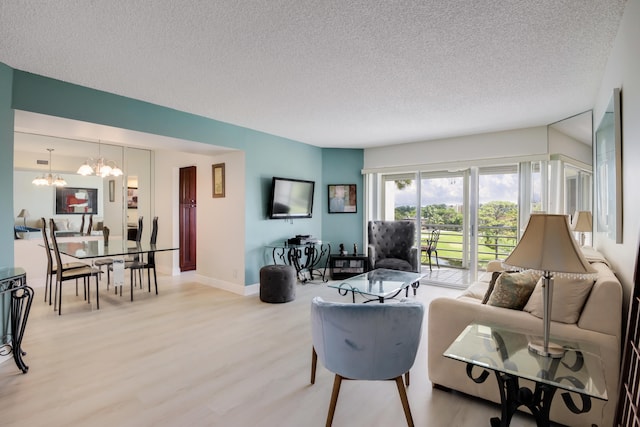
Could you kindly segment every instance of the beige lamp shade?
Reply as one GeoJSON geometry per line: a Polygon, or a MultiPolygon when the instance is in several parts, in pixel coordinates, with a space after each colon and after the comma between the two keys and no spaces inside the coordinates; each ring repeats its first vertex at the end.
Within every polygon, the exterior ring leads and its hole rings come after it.
{"type": "Polygon", "coordinates": [[[30,215],[28,210],[26,209],[21,209],[17,217],[20,218],[28,218],[30,215]]]}
{"type": "Polygon", "coordinates": [[[521,239],[512,252],[505,260],[505,264],[544,272],[543,277],[543,341],[531,340],[528,346],[529,350],[544,357],[559,358],[563,356],[565,349],[561,346],[550,342],[550,323],[553,288],[553,273],[578,274],[592,274],[596,272],[585,258],[578,246],[569,227],[569,221],[567,215],[541,214],[532,215],[521,239]]]}
{"type": "Polygon", "coordinates": [[[583,255],[571,233],[567,216],[554,214],[538,214],[530,216],[529,222],[520,241],[505,261],[507,265],[547,272],[589,274],[596,272],[583,255]]]}
{"type": "Polygon", "coordinates": [[[590,211],[579,211],[575,216],[575,220],[573,226],[573,230],[577,232],[592,232],[592,215],[590,211]]]}

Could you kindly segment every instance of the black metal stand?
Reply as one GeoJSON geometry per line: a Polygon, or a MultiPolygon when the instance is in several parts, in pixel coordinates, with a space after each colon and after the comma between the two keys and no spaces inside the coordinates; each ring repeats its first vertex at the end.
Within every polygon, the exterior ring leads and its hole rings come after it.
{"type": "Polygon", "coordinates": [[[5,296],[10,294],[10,310],[8,320],[10,323],[10,336],[4,333],[2,343],[0,346],[0,355],[4,356],[13,353],[13,357],[16,364],[23,373],[27,372],[29,368],[24,362],[22,358],[27,353],[22,350],[21,344],[30,310],[34,292],[26,283],[26,273],[24,269],[20,268],[0,268],[0,301],[4,302],[5,296]]]}
{"type": "Polygon", "coordinates": [[[310,243],[303,245],[291,245],[273,248],[272,256],[274,264],[278,264],[278,260],[282,263],[292,265],[296,270],[298,279],[303,283],[313,279],[314,272],[317,272],[324,282],[329,281],[326,274],[329,260],[329,255],[331,248],[329,243],[310,243]],[[309,277],[305,276],[305,272],[309,272],[309,277]],[[324,266],[321,265],[324,258],[324,266]]]}

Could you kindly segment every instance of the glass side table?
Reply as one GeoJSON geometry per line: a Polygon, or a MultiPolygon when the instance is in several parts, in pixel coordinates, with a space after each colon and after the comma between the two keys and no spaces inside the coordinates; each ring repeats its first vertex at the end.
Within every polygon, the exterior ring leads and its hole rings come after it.
{"type": "Polygon", "coordinates": [[[444,356],[467,364],[466,373],[476,383],[483,383],[493,371],[496,377],[501,397],[501,417],[490,419],[492,427],[509,426],[512,417],[519,406],[526,406],[534,416],[538,426],[549,426],[549,411],[555,392],[561,390],[561,396],[568,409],[577,414],[588,412],[591,408],[591,398],[607,400],[607,391],[602,364],[597,346],[583,342],[571,342],[554,339],[555,343],[562,345],[565,349],[564,357],[555,359],[538,355],[527,350],[529,339],[535,337],[504,328],[479,324],[469,324],[444,353],[444,356]],[[535,382],[534,390],[519,386],[519,379],[526,379],[535,382]],[[581,400],[581,406],[575,405],[570,392],[577,394],[581,400]],[[476,377],[473,372],[474,367],[483,368],[476,377]]]}

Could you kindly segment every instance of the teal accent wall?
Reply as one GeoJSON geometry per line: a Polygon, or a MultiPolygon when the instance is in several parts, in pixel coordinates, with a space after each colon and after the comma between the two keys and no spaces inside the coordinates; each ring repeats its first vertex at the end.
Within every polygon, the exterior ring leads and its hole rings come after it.
{"type": "Polygon", "coordinates": [[[332,244],[332,252],[337,253],[339,244],[343,242],[347,251],[352,252],[354,243],[358,245],[358,253],[366,253],[366,249],[363,244],[364,192],[362,169],[364,165],[364,151],[360,149],[323,149],[322,161],[323,169],[323,175],[322,198],[323,202],[322,221],[323,238],[329,240],[332,244]],[[329,184],[357,184],[357,213],[328,214],[328,188],[329,184]]]}
{"type": "MultiPolygon", "coordinates": [[[[12,96],[11,107],[16,109],[204,143],[243,150],[245,155],[245,285],[259,283],[259,268],[271,262],[271,254],[264,249],[266,244],[282,241],[297,234],[309,234],[332,241],[334,236],[356,241],[361,240],[361,212],[341,218],[326,217],[327,205],[326,180],[323,176],[338,177],[347,182],[361,183],[360,169],[363,165],[363,150],[326,150],[303,143],[137,100],[72,84],[3,66],[7,76],[2,75],[2,84],[12,96]],[[267,208],[271,179],[274,175],[316,181],[313,218],[288,221],[267,219],[267,208]],[[345,225],[348,230],[336,231],[345,225]]],[[[0,159],[0,170],[9,177],[0,184],[6,200],[12,200],[13,144],[13,112],[7,103],[2,112],[2,122],[10,125],[2,128],[3,138],[11,138],[11,145],[0,148],[7,154],[0,159]]],[[[13,224],[13,212],[7,210],[8,218],[3,218],[2,223],[13,224]]],[[[7,226],[5,231],[0,226],[0,233],[8,233],[11,228],[7,226]]],[[[13,264],[13,253],[10,258],[6,258],[8,264],[13,264]]],[[[362,195],[359,191],[358,198],[361,207],[362,195]]],[[[12,238],[4,243],[12,245],[12,238]]]]}
{"type": "Polygon", "coordinates": [[[246,263],[245,276],[247,284],[259,282],[259,267],[272,263],[272,253],[264,249],[266,244],[282,242],[298,234],[307,234],[322,238],[322,152],[320,148],[304,144],[293,144],[281,138],[272,137],[259,144],[252,144],[251,156],[246,155],[246,185],[247,193],[255,196],[246,198],[246,231],[247,235],[245,250],[246,263]],[[268,218],[268,200],[270,196],[272,176],[315,181],[313,213],[313,217],[289,220],[268,218]]]}
{"type": "MultiPolygon", "coordinates": [[[[14,222],[13,203],[13,155],[14,133],[14,112],[11,107],[12,89],[13,70],[0,62],[0,200],[4,201],[0,205],[0,248],[4,248],[0,252],[0,267],[10,267],[14,265],[14,241],[13,226],[14,222]]],[[[10,308],[10,298],[4,298],[4,304],[0,305],[0,336],[5,337],[8,326],[8,315],[10,308]]],[[[0,344],[6,343],[4,339],[0,339],[0,344]]]]}
{"type": "Polygon", "coordinates": [[[0,199],[3,203],[0,203],[0,247],[4,249],[0,251],[0,266],[13,266],[14,262],[13,242],[14,238],[13,230],[14,216],[13,197],[13,157],[14,135],[14,111],[11,106],[12,98],[13,70],[4,64],[0,63],[0,199]]]}

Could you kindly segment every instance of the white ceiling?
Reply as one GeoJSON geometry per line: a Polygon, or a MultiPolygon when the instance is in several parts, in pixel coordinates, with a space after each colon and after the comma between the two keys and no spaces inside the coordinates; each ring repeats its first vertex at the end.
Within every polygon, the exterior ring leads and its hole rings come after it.
{"type": "Polygon", "coordinates": [[[512,1],[372,0],[190,1],[162,0],[150,2],[123,0],[88,2],[84,0],[38,1],[0,1],[0,62],[19,69],[181,110],[323,147],[363,148],[547,124],[592,108],[626,0],[516,0],[512,1]]]}

